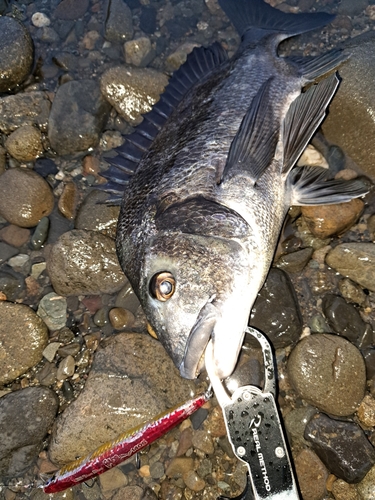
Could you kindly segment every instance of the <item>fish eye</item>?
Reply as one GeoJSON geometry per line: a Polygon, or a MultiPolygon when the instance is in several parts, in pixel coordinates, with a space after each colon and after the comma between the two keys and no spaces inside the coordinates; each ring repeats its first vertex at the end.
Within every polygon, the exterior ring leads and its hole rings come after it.
{"type": "Polygon", "coordinates": [[[166,271],[164,271],[154,275],[150,282],[150,292],[153,297],[162,302],[166,301],[171,298],[175,291],[176,280],[172,274],[166,271]]]}

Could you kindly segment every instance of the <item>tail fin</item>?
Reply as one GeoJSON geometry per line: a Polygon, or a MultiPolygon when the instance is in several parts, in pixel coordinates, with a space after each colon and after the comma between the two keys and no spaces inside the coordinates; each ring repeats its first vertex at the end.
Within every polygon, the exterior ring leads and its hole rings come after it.
{"type": "Polygon", "coordinates": [[[319,28],[331,22],[335,16],[327,13],[307,13],[295,14],[285,13],[272,7],[262,0],[219,0],[219,4],[231,21],[241,36],[247,31],[252,28],[258,32],[254,34],[253,40],[262,38],[265,34],[273,32],[285,35],[283,39],[319,28]]]}

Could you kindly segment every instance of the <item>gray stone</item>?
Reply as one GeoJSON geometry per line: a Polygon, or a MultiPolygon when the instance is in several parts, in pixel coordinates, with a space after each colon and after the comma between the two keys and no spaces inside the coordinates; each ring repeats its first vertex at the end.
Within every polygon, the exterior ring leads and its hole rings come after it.
{"type": "Polygon", "coordinates": [[[105,235],[115,238],[118,218],[119,214],[119,207],[108,205],[101,203],[108,197],[106,193],[98,190],[93,190],[87,195],[79,209],[75,221],[75,228],[87,230],[98,231],[105,235]]]}
{"type": "Polygon", "coordinates": [[[353,281],[370,290],[375,291],[375,243],[344,243],[337,246],[326,255],[326,263],[342,275],[349,278],[353,281]]]}
{"type": "Polygon", "coordinates": [[[341,294],[342,294],[346,301],[363,306],[364,306],[367,297],[361,287],[349,279],[348,278],[344,278],[339,281],[338,285],[341,294]]]}
{"type": "Polygon", "coordinates": [[[132,14],[128,5],[122,0],[109,0],[108,5],[108,9],[105,26],[105,38],[111,42],[124,42],[131,39],[133,36],[134,30],[132,22],[132,14]]]}
{"type": "Polygon", "coordinates": [[[48,388],[36,387],[30,387],[8,394],[0,399],[0,433],[2,440],[0,451],[0,479],[12,478],[16,477],[33,465],[43,445],[43,440],[52,424],[58,408],[58,401],[54,392],[48,388]]]}
{"type": "Polygon", "coordinates": [[[294,349],[288,359],[288,373],[292,384],[301,397],[307,402],[328,413],[339,416],[346,416],[355,412],[359,406],[364,396],[366,381],[365,363],[358,349],[345,339],[339,336],[324,334],[315,334],[301,340],[294,349]]]}
{"type": "Polygon", "coordinates": [[[358,492],[360,496],[360,500],[373,500],[375,497],[375,466],[371,468],[371,469],[367,474],[363,480],[358,484],[357,489],[358,492]]]}
{"type": "MultiPolygon", "coordinates": [[[[0,271],[0,289],[6,296],[9,301],[13,302],[18,298],[24,287],[24,284],[19,274],[12,274],[5,272],[0,271]]],[[[2,251],[0,249],[0,255],[2,255],[2,251]]]]}
{"type": "Polygon", "coordinates": [[[3,242],[0,242],[0,264],[7,261],[9,259],[18,254],[19,250],[16,248],[3,242]]]}
{"type": "Polygon", "coordinates": [[[65,297],[62,297],[53,292],[51,292],[43,297],[40,301],[38,308],[37,313],[44,321],[47,326],[50,330],[58,330],[66,326],[67,314],[67,301],[65,297]]]}
{"type": "Polygon", "coordinates": [[[362,14],[364,10],[365,10],[369,3],[368,0],[356,0],[354,3],[353,0],[341,0],[341,1],[338,7],[338,13],[341,14],[347,15],[353,17],[357,15],[362,14]]]}
{"type": "Polygon", "coordinates": [[[73,230],[63,234],[52,248],[47,259],[47,270],[56,293],[63,295],[93,295],[101,293],[112,293],[120,289],[125,281],[125,277],[119,265],[116,255],[114,241],[108,237],[96,232],[80,230],[73,230]]]}
{"type": "Polygon", "coordinates": [[[59,88],[54,99],[49,119],[48,135],[52,148],[60,155],[64,155],[86,150],[97,145],[99,141],[99,137],[109,115],[110,107],[100,94],[100,90],[98,84],[93,80],[69,81],[59,88]]]}
{"type": "Polygon", "coordinates": [[[351,422],[343,422],[334,420],[323,414],[319,414],[312,419],[307,425],[305,431],[305,437],[312,445],[315,452],[330,471],[333,474],[349,483],[356,483],[363,479],[375,463],[375,450],[360,427],[356,424],[351,422]]]}
{"type": "Polygon", "coordinates": [[[39,222],[31,238],[30,243],[31,247],[35,250],[39,250],[44,244],[48,236],[49,226],[50,226],[50,222],[48,217],[42,217],[42,218],[39,222]]]}
{"type": "Polygon", "coordinates": [[[144,67],[148,65],[152,60],[155,56],[155,52],[152,47],[150,39],[146,37],[143,37],[125,42],[124,47],[125,56],[125,60],[127,64],[131,64],[138,67],[144,67]]]}
{"type": "Polygon", "coordinates": [[[301,272],[309,261],[313,253],[313,249],[309,247],[304,249],[289,253],[285,255],[282,255],[276,263],[275,266],[288,272],[293,273],[301,272]]]}
{"type": "Polygon", "coordinates": [[[156,415],[180,402],[190,398],[195,383],[181,378],[177,370],[159,342],[144,334],[123,333],[111,338],[104,348],[97,352],[83,392],[59,417],[53,431],[50,449],[50,458],[56,463],[61,464],[92,451],[100,444],[113,439],[125,431],[143,422],[152,420],[156,415]]]}
{"type": "Polygon", "coordinates": [[[294,449],[308,446],[307,442],[304,437],[305,428],[307,424],[311,419],[317,412],[315,408],[311,406],[296,408],[289,412],[284,419],[284,422],[289,438],[291,441],[294,449]]]}
{"type": "Polygon", "coordinates": [[[23,125],[31,125],[38,126],[42,131],[46,131],[51,104],[46,93],[39,91],[33,91],[25,93],[21,93],[0,98],[0,129],[3,133],[8,134],[23,125]]]}
{"type": "Polygon", "coordinates": [[[31,70],[33,62],[33,44],[29,33],[23,24],[11,17],[5,16],[0,16],[0,72],[1,76],[0,83],[0,92],[7,92],[23,81],[29,74],[31,70]]]}
{"type": "Polygon", "coordinates": [[[43,351],[47,344],[48,338],[48,329],[44,323],[29,306],[2,301],[0,301],[0,384],[5,384],[10,382],[41,361],[43,351]]]}
{"type": "Polygon", "coordinates": [[[273,268],[270,271],[263,287],[260,291],[251,312],[250,321],[250,325],[266,333],[269,339],[272,343],[275,349],[281,348],[297,342],[302,331],[302,320],[295,292],[292,284],[286,273],[280,269],[273,268]]]}

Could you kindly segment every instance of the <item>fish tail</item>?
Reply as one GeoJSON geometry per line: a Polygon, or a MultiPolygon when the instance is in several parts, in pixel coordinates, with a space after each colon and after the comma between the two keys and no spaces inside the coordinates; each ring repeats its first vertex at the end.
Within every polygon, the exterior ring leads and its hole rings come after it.
{"type": "Polygon", "coordinates": [[[322,27],[332,21],[335,16],[327,13],[303,13],[297,14],[285,13],[271,6],[262,0],[219,0],[219,4],[246,43],[255,42],[272,33],[278,34],[280,40],[322,27]]]}

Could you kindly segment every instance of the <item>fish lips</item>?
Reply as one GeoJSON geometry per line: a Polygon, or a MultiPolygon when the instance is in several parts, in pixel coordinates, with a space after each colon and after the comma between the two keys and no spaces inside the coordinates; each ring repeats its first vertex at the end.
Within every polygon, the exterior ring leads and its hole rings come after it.
{"type": "Polygon", "coordinates": [[[202,367],[201,362],[204,352],[213,332],[215,324],[218,319],[219,313],[217,307],[211,302],[207,302],[200,311],[196,321],[190,332],[185,348],[184,356],[179,368],[181,376],[188,379],[195,379],[200,373],[202,367]]]}

